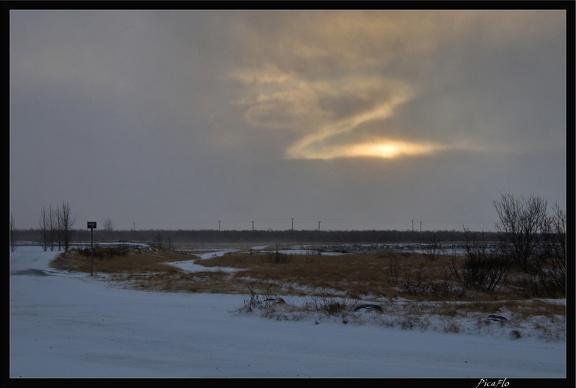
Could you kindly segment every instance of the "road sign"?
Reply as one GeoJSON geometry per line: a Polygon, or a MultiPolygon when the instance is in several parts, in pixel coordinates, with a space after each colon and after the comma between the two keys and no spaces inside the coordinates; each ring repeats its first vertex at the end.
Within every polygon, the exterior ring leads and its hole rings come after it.
{"type": "Polygon", "coordinates": [[[93,276],[93,260],[94,256],[93,237],[93,228],[94,230],[97,226],[97,222],[95,222],[87,221],[87,229],[88,227],[91,231],[91,242],[90,240],[91,254],[90,264],[91,270],[91,276],[93,276]]]}

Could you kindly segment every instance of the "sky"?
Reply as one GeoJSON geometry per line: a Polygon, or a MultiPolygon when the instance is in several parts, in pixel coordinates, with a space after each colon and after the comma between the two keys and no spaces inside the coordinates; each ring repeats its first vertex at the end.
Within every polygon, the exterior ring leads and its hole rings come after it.
{"type": "MultiPolygon", "coordinates": [[[[340,321],[303,316],[296,320],[267,319],[257,314],[240,313],[248,295],[198,294],[140,291],[123,288],[96,271],[94,275],[56,270],[48,264],[59,252],[44,252],[41,247],[20,247],[10,254],[9,275],[10,306],[9,329],[9,378],[361,378],[380,378],[415,379],[412,385],[430,386],[430,379],[463,379],[467,381],[444,381],[446,385],[478,387],[511,387],[521,379],[539,378],[542,385],[567,387],[567,381],[574,381],[574,368],[567,363],[566,341],[550,341],[538,338],[529,327],[520,329],[524,336],[515,340],[509,337],[510,327],[496,322],[481,325],[485,330],[479,333],[447,333],[436,330],[407,330],[370,324],[369,312],[365,311],[365,324],[344,324],[340,321]]],[[[478,318],[467,317],[459,324],[477,327],[478,318]]],[[[173,264],[194,272],[194,261],[173,264]]],[[[289,297],[285,297],[287,304],[296,302],[289,297]]],[[[495,314],[508,314],[495,310],[495,314]]]]}
{"type": "Polygon", "coordinates": [[[16,228],[38,228],[41,210],[69,204],[77,229],[86,228],[86,221],[111,222],[116,230],[144,229],[305,230],[410,230],[414,224],[423,230],[495,230],[497,215],[494,204],[504,192],[525,197],[535,195],[566,210],[566,77],[567,10],[334,10],[68,9],[52,9],[13,9],[9,11],[10,115],[10,211],[16,228]]]}

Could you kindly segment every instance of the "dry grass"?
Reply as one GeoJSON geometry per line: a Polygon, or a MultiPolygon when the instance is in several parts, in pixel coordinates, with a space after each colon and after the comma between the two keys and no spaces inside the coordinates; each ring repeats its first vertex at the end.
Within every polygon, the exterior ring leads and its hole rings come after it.
{"type": "MultiPolygon", "coordinates": [[[[464,258],[441,257],[434,261],[426,261],[423,255],[411,253],[385,252],[354,254],[331,256],[314,254],[288,255],[272,251],[263,253],[237,252],[202,260],[192,253],[167,250],[160,246],[154,246],[149,250],[131,250],[125,255],[114,255],[110,257],[94,256],[93,272],[110,274],[110,279],[129,282],[134,288],[182,292],[199,292],[244,294],[251,290],[280,294],[304,296],[317,293],[361,299],[368,297],[400,297],[417,301],[461,301],[519,303],[528,299],[519,291],[512,287],[492,293],[461,289],[453,276],[453,266],[461,264],[464,258]],[[170,263],[192,260],[197,265],[206,267],[206,271],[186,272],[170,263]],[[226,272],[222,268],[236,270],[226,272]]],[[[91,273],[90,256],[75,250],[60,255],[51,263],[52,267],[64,270],[91,273]]],[[[481,304],[473,308],[479,309],[481,304]]]]}
{"type": "MultiPolygon", "coordinates": [[[[169,292],[218,293],[248,295],[244,306],[238,310],[250,313],[257,311],[266,318],[299,320],[311,313],[348,323],[362,324],[368,319],[381,326],[397,326],[407,329],[432,329],[450,332],[491,331],[496,327],[520,338],[528,330],[537,329],[545,339],[563,340],[565,319],[565,305],[562,301],[530,298],[512,282],[513,286],[489,293],[460,288],[453,275],[453,267],[462,264],[465,259],[446,256],[433,261],[428,260],[422,255],[411,253],[385,252],[331,256],[318,254],[288,255],[273,251],[263,252],[239,251],[202,260],[191,252],[168,251],[161,246],[151,246],[151,249],[122,252],[103,250],[93,257],[94,274],[106,274],[106,278],[126,288],[169,292]],[[188,261],[206,269],[192,272],[183,270],[170,263],[188,261]],[[303,305],[287,305],[281,296],[305,296],[303,305]],[[356,307],[377,306],[376,314],[358,315],[356,307]],[[494,313],[507,315],[508,322],[491,322],[485,318],[494,313]],[[461,322],[475,322],[472,329],[461,322]]],[[[91,257],[86,251],[73,250],[57,257],[49,266],[62,270],[91,273],[91,257]]],[[[520,274],[511,272],[512,279],[520,274]]]]}
{"type": "MultiPolygon", "coordinates": [[[[172,262],[193,259],[190,255],[159,249],[154,249],[149,251],[131,250],[127,252],[127,255],[115,255],[103,258],[95,252],[93,260],[94,271],[102,273],[112,274],[121,273],[136,273],[153,272],[174,273],[183,271],[169,264],[172,262]]],[[[91,273],[91,257],[82,254],[77,250],[72,250],[60,255],[50,263],[51,267],[63,270],[91,273]]]]}

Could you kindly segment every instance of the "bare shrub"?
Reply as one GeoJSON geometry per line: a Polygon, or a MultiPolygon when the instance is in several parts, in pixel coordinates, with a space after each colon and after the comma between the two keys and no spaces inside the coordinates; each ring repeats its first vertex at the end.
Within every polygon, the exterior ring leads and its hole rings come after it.
{"type": "Polygon", "coordinates": [[[442,280],[430,281],[428,284],[428,288],[427,292],[433,295],[444,297],[448,297],[452,296],[456,297],[460,297],[464,296],[465,290],[464,288],[460,287],[449,279],[440,279],[442,280]]]}
{"type": "Polygon", "coordinates": [[[563,297],[565,294],[565,283],[566,279],[563,269],[547,267],[545,261],[539,267],[532,269],[531,273],[524,274],[519,282],[521,284],[524,294],[529,297],[563,297]]]}
{"type": "Polygon", "coordinates": [[[390,256],[388,268],[389,266],[389,274],[390,278],[393,282],[398,283],[399,278],[400,274],[400,261],[397,255],[394,254],[390,256]]]}
{"type": "Polygon", "coordinates": [[[266,262],[276,264],[285,264],[290,262],[290,257],[288,254],[282,253],[277,250],[276,251],[267,253],[265,257],[266,258],[266,262]]]}
{"type": "Polygon", "coordinates": [[[347,298],[335,297],[331,296],[327,291],[324,290],[319,292],[318,296],[313,296],[311,304],[315,311],[329,316],[346,316],[349,312],[353,310],[354,306],[358,303],[358,300],[351,300],[347,298]]]}
{"type": "Polygon", "coordinates": [[[465,284],[475,289],[490,292],[500,289],[504,284],[506,279],[508,268],[508,263],[500,257],[494,257],[478,255],[479,256],[469,256],[462,270],[463,277],[465,284]]]}
{"type": "Polygon", "coordinates": [[[424,247],[424,251],[423,256],[425,260],[429,262],[436,261],[442,256],[446,254],[446,250],[439,241],[437,233],[433,232],[431,237],[424,247]]]}
{"type": "Polygon", "coordinates": [[[481,239],[477,239],[467,230],[465,235],[466,241],[466,258],[464,264],[459,268],[454,265],[452,270],[457,280],[458,279],[465,289],[470,288],[487,292],[492,292],[501,288],[506,282],[509,266],[509,261],[488,247],[486,243],[481,239]]]}
{"type": "Polygon", "coordinates": [[[284,300],[276,295],[270,293],[271,285],[263,292],[258,292],[255,287],[253,283],[249,283],[247,287],[249,291],[249,300],[244,300],[244,304],[241,310],[245,312],[251,312],[255,310],[268,310],[272,306],[278,304],[283,304],[284,300]]]}
{"type": "Polygon", "coordinates": [[[93,249],[93,254],[92,252],[92,248],[86,247],[88,248],[79,248],[78,253],[83,256],[87,257],[91,257],[93,255],[94,258],[103,259],[110,259],[116,256],[127,256],[130,250],[126,247],[118,246],[104,247],[97,245],[93,249]]]}
{"type": "Polygon", "coordinates": [[[408,268],[404,268],[404,275],[402,279],[401,287],[402,291],[408,294],[414,295],[415,294],[424,294],[426,289],[426,285],[425,280],[423,276],[423,270],[424,264],[420,262],[416,270],[412,271],[408,268]]]}
{"type": "Polygon", "coordinates": [[[547,218],[541,237],[541,242],[538,247],[536,255],[530,257],[528,268],[528,285],[533,295],[540,296],[548,296],[555,297],[565,295],[566,287],[566,235],[565,230],[566,216],[557,203],[553,207],[553,215],[547,218]]]}

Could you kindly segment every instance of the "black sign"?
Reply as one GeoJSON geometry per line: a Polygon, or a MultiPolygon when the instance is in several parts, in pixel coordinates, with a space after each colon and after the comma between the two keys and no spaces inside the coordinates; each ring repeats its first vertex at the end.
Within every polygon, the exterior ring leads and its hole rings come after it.
{"type": "Polygon", "coordinates": [[[97,222],[89,222],[91,221],[87,222],[87,228],[92,229],[97,227],[97,222]]]}

